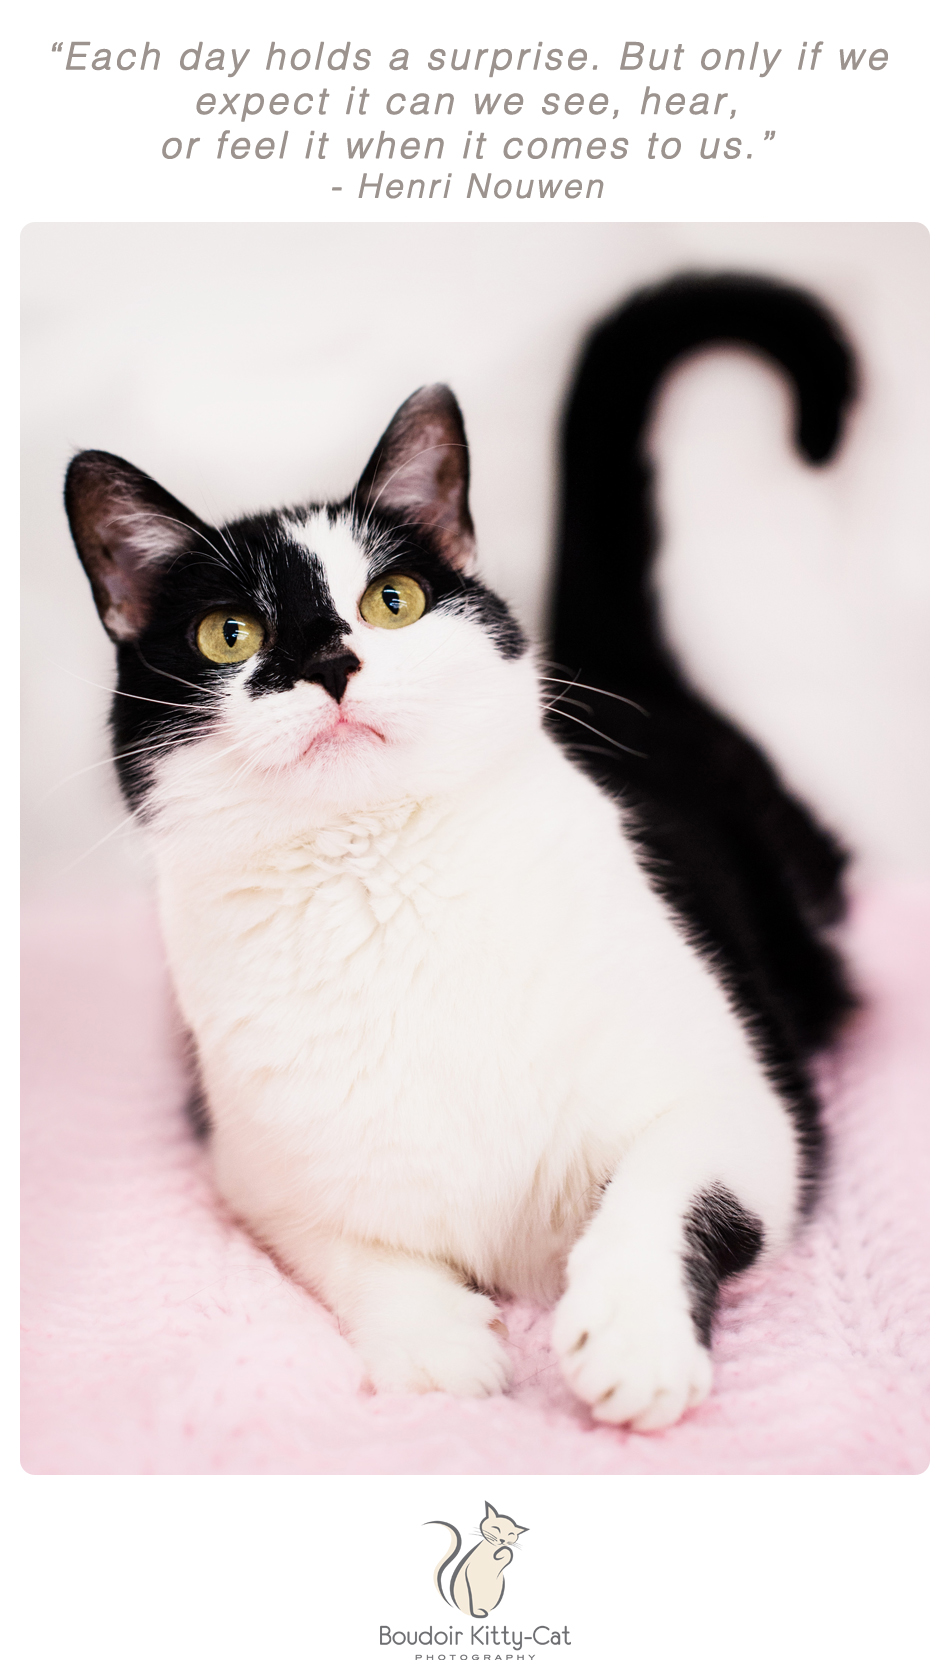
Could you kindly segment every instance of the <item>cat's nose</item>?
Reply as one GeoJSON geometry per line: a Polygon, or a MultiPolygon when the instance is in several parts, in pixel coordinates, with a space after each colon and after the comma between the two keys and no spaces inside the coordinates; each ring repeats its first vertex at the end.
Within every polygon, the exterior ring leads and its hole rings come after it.
{"type": "Polygon", "coordinates": [[[303,680],[321,685],[338,704],[343,696],[350,677],[361,668],[361,662],[353,652],[348,650],[325,652],[313,654],[302,668],[301,675],[303,680]]]}

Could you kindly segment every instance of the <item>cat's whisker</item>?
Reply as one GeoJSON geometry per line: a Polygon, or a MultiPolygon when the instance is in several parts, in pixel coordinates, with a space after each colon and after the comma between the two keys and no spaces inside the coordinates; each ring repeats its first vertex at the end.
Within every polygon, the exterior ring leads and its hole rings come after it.
{"type": "MultiPolygon", "coordinates": [[[[572,679],[561,693],[566,693],[573,688],[580,688],[606,697],[627,705],[638,711],[645,717],[649,717],[650,713],[644,706],[628,697],[581,682],[577,679],[572,679]]],[[[562,679],[542,677],[541,682],[556,682],[562,679]]]]}
{"type": "Polygon", "coordinates": [[[116,764],[124,760],[153,756],[158,752],[165,752],[187,743],[192,738],[187,734],[179,736],[170,733],[151,738],[142,746],[122,753],[111,755],[104,759],[82,767],[68,774],[45,791],[37,803],[42,804],[63,786],[80,776],[97,769],[116,764]]]}
{"type": "MultiPolygon", "coordinates": [[[[190,768],[192,780],[197,782],[199,792],[203,790],[203,783],[204,775],[207,769],[231,753],[244,750],[243,743],[239,741],[231,743],[210,757],[202,757],[190,768]]],[[[245,765],[239,765],[236,774],[240,774],[245,765]]],[[[185,788],[186,793],[188,789],[187,782],[185,788]]]]}
{"type": "Polygon", "coordinates": [[[229,533],[227,526],[219,528],[218,533],[224,542],[237,565],[241,566],[242,562],[229,533]]]}
{"type": "MultiPolygon", "coordinates": [[[[399,460],[391,473],[383,483],[375,496],[372,504],[368,511],[368,516],[372,516],[378,502],[394,479],[401,475],[407,468],[425,455],[434,451],[440,453],[449,448],[456,448],[468,451],[467,443],[453,443],[446,440],[441,440],[434,444],[427,445],[410,456],[399,460]]],[[[375,485],[375,473],[372,487],[375,485]]]]}
{"type": "Polygon", "coordinates": [[[414,674],[431,658],[444,649],[457,633],[457,624],[452,623],[445,637],[424,655],[407,668],[409,673],[414,674]]]}
{"type": "MultiPolygon", "coordinates": [[[[231,565],[220,555],[216,555],[217,565],[229,578],[233,578],[241,594],[248,594],[252,592],[252,585],[244,572],[231,565]]],[[[203,566],[207,566],[208,561],[206,556],[197,556],[185,562],[185,557],[181,556],[176,563],[176,570],[180,573],[203,566]]]]}
{"type": "MultiPolygon", "coordinates": [[[[570,694],[575,685],[572,681],[564,682],[563,678],[550,677],[541,673],[538,678],[543,689],[557,684],[559,691],[554,697],[555,702],[559,701],[570,694]]],[[[570,703],[580,706],[591,713],[594,709],[590,704],[572,698],[570,703]]]]}
{"type": "MultiPolygon", "coordinates": [[[[115,688],[108,688],[104,685],[82,676],[65,668],[57,667],[62,673],[111,695],[115,695],[163,707],[184,710],[195,716],[200,715],[202,708],[196,705],[186,705],[165,700],[155,700],[148,696],[129,693],[115,688]]],[[[213,702],[213,696],[207,693],[205,697],[209,702],[213,702]]]]}
{"type": "Polygon", "coordinates": [[[559,711],[557,707],[551,705],[546,708],[569,721],[575,723],[588,730],[619,750],[645,760],[649,756],[645,753],[614,740],[603,732],[596,729],[582,719],[574,717],[567,713],[559,711]]]}
{"type": "Polygon", "coordinates": [[[258,749],[256,753],[245,758],[228,781],[224,785],[222,792],[228,792],[240,782],[242,776],[262,773],[265,779],[278,779],[282,772],[283,766],[267,762],[267,746],[258,749]]]}
{"type": "Polygon", "coordinates": [[[136,813],[132,812],[126,818],[98,840],[77,858],[74,859],[55,874],[53,879],[59,879],[71,872],[109,840],[126,828],[136,820],[136,813]]]}
{"type": "Polygon", "coordinates": [[[225,794],[231,793],[239,787],[242,780],[249,778],[253,773],[260,773],[262,769],[266,778],[270,767],[261,764],[259,760],[250,760],[245,758],[237,764],[229,778],[224,784],[221,791],[225,794]]]}
{"type": "MultiPolygon", "coordinates": [[[[557,702],[563,700],[567,694],[568,690],[563,690],[551,699],[543,701],[543,706],[546,711],[548,709],[557,702]]],[[[576,706],[592,715],[594,709],[588,704],[580,700],[568,699],[566,703],[576,706]]]]}
{"type": "Polygon", "coordinates": [[[385,548],[382,557],[387,564],[397,562],[408,549],[404,549],[397,542],[394,552],[390,547],[390,538],[403,531],[411,532],[419,527],[411,520],[407,520],[390,526],[387,522],[384,535],[385,539],[385,548]]]}
{"type": "Polygon", "coordinates": [[[136,648],[136,654],[141,663],[151,672],[164,678],[178,682],[196,691],[206,698],[207,690],[203,687],[174,673],[167,672],[151,665],[145,658],[140,648],[136,648]]]}
{"type": "MultiPolygon", "coordinates": [[[[202,531],[186,522],[167,515],[163,515],[164,522],[174,524],[196,536],[210,548],[224,567],[230,572],[230,568],[226,557],[222,555],[206,532],[202,531]]],[[[240,564],[240,558],[231,546],[232,557],[240,564]]],[[[223,531],[215,529],[217,535],[224,535],[223,531]]]]}
{"type": "MultiPolygon", "coordinates": [[[[564,749],[569,753],[575,749],[583,752],[585,759],[590,755],[602,756],[615,759],[615,754],[612,749],[606,746],[602,747],[590,743],[584,742],[582,746],[578,743],[569,743],[564,749]]],[[[575,719],[576,723],[583,720],[575,719]]]]}
{"type": "MultiPolygon", "coordinates": [[[[193,534],[209,546],[226,574],[234,580],[242,593],[254,593],[254,580],[249,576],[246,562],[237,551],[226,527],[216,528],[216,535],[222,539],[234,562],[233,567],[225,555],[218,549],[206,532],[200,530],[184,521],[173,519],[169,517],[168,521],[193,534]]],[[[184,555],[175,562],[177,570],[183,571],[205,563],[200,555],[191,560],[190,565],[183,564],[184,555]]]]}

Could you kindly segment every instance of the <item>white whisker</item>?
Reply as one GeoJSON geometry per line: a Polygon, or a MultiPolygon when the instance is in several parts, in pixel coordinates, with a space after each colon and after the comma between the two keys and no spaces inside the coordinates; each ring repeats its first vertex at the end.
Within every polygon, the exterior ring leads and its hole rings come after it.
{"type": "MultiPolygon", "coordinates": [[[[567,687],[555,695],[552,701],[543,701],[546,708],[564,699],[568,692],[567,687]]],[[[594,709],[588,704],[579,700],[571,699],[568,703],[579,707],[592,715],[594,709]]]]}
{"type": "MultiPolygon", "coordinates": [[[[196,536],[210,547],[219,561],[231,575],[237,575],[232,572],[227,560],[220,552],[210,538],[206,531],[201,531],[184,521],[176,519],[172,516],[163,514],[162,519],[169,524],[174,524],[196,536]]],[[[240,564],[239,557],[231,546],[231,552],[234,559],[240,564]]],[[[225,535],[220,531],[215,532],[219,535],[225,535]]]]}
{"type": "MultiPolygon", "coordinates": [[[[113,688],[108,688],[66,668],[57,667],[62,673],[96,688],[106,693],[161,706],[184,710],[194,715],[200,715],[202,708],[196,705],[189,706],[165,700],[155,700],[143,695],[133,694],[113,688]]],[[[207,701],[212,702],[214,697],[210,694],[204,694],[207,701]]]]}
{"type": "Polygon", "coordinates": [[[380,498],[385,492],[391,482],[407,467],[427,453],[435,451],[441,451],[447,448],[457,448],[467,451],[467,444],[456,444],[443,441],[436,444],[426,446],[398,464],[380,488],[368,512],[367,517],[371,517],[380,498]]]}
{"type": "Polygon", "coordinates": [[[136,813],[132,812],[125,819],[96,842],[77,858],[56,873],[53,879],[59,879],[70,872],[112,838],[124,829],[136,819],[136,813]]]}
{"type": "Polygon", "coordinates": [[[178,682],[200,693],[203,697],[207,697],[207,690],[201,686],[187,679],[152,666],[145,658],[140,648],[136,647],[136,654],[141,663],[152,673],[169,680],[178,682]]]}
{"type": "Polygon", "coordinates": [[[177,735],[170,733],[152,737],[143,745],[125,752],[111,755],[105,759],[85,766],[71,772],[47,789],[37,802],[42,803],[67,783],[80,776],[99,768],[117,764],[124,760],[150,756],[159,750],[169,751],[180,745],[188,744],[193,738],[190,734],[177,735]]]}
{"type": "MultiPolygon", "coordinates": [[[[637,702],[625,696],[584,683],[575,678],[570,681],[562,691],[562,695],[575,687],[587,690],[630,706],[646,717],[650,716],[648,710],[637,702]]],[[[562,680],[557,678],[542,677],[540,681],[549,683],[562,680]]]]}
{"type": "Polygon", "coordinates": [[[571,722],[577,724],[598,736],[612,746],[630,755],[645,759],[648,755],[614,740],[603,732],[596,729],[582,719],[574,717],[567,713],[561,712],[554,705],[549,705],[545,709],[553,712],[571,722]]]}

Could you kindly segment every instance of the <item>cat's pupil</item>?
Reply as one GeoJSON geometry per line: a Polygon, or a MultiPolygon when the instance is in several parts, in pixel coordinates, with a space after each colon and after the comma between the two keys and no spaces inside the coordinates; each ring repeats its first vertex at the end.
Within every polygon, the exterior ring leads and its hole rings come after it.
{"type": "Polygon", "coordinates": [[[228,647],[233,648],[237,642],[240,632],[241,627],[239,621],[233,618],[227,618],[222,627],[222,635],[228,647]]]}
{"type": "Polygon", "coordinates": [[[390,585],[385,585],[381,591],[382,601],[394,616],[398,616],[402,606],[402,597],[397,587],[390,585]]]}

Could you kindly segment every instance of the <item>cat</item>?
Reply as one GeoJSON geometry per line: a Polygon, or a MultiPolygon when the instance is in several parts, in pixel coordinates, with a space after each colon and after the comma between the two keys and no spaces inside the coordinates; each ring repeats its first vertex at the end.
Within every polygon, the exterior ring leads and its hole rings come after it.
{"type": "Polygon", "coordinates": [[[600,1421],[648,1431],[669,1427],[710,1392],[712,1322],[721,1282],[789,1242],[820,1179],[821,1129],[808,1062],[852,1007],[846,978],[825,932],[841,911],[844,855],[746,738],[694,692],[663,641],[648,579],[656,539],[644,438],[652,401],[668,366],[697,345],[737,341],[777,360],[797,388],[800,447],[815,462],[830,456],[855,382],[852,357],[835,322],[807,295],[760,279],[694,275],[634,297],[590,339],[568,408],[562,521],[553,612],[554,682],[507,606],[477,575],[463,416],[446,386],[422,387],[394,415],[349,499],[240,518],[215,530],[124,459],[91,450],[73,458],[65,484],[68,521],[118,662],[112,721],[118,778],[150,844],[170,973],[196,1052],[216,1183],[239,1220],[339,1318],[376,1389],[478,1396],[503,1392],[511,1373],[497,1301],[515,1295],[555,1305],[552,1340],[567,1384],[600,1421]]]}
{"type": "Polygon", "coordinates": [[[461,1534],[452,1524],[436,1520],[436,1524],[450,1529],[455,1538],[449,1551],[437,1566],[434,1579],[438,1590],[447,1604],[455,1606],[475,1618],[483,1618],[500,1603],[505,1587],[503,1572],[513,1558],[512,1548],[527,1529],[516,1525],[510,1517],[502,1516],[486,1501],[485,1516],[478,1527],[483,1539],[461,1559],[453,1573],[447,1594],[441,1578],[461,1549],[461,1534]]]}

